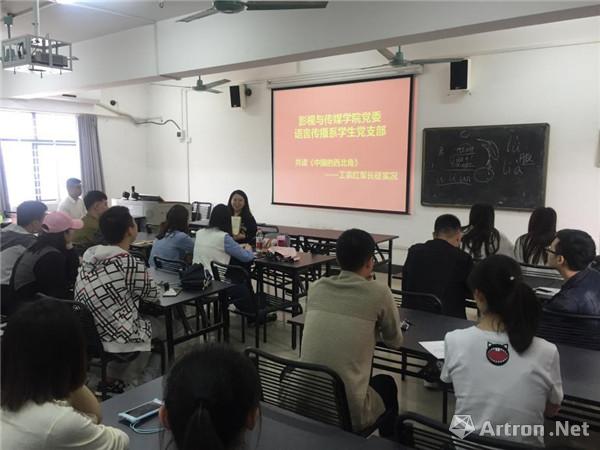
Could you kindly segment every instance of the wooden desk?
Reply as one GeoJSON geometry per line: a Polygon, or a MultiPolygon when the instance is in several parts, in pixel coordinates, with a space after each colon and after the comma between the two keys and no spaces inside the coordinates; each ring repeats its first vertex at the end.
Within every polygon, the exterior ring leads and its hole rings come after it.
{"type": "MultiPolygon", "coordinates": [[[[292,238],[297,249],[307,252],[318,253],[335,254],[335,245],[338,238],[343,232],[342,230],[322,229],[287,226],[277,226],[280,233],[288,235],[292,238]]],[[[370,233],[377,245],[377,253],[382,260],[378,262],[387,262],[388,268],[388,286],[391,287],[392,271],[392,248],[393,240],[399,236],[393,235],[376,234],[370,233]],[[387,249],[379,245],[387,242],[387,249]],[[384,256],[387,255],[387,260],[384,256]]]]}
{"type": "MultiPolygon", "coordinates": [[[[212,280],[206,289],[199,291],[182,290],[177,296],[171,297],[161,297],[160,303],[151,303],[160,307],[165,313],[165,320],[167,339],[167,356],[170,364],[174,358],[174,349],[175,345],[206,334],[213,331],[223,331],[223,338],[226,343],[229,339],[229,322],[228,303],[225,291],[233,285],[229,283],[212,280]],[[217,309],[220,314],[220,320],[209,326],[196,331],[187,333],[183,336],[174,339],[173,324],[173,316],[172,309],[183,304],[197,300],[201,300],[205,303],[212,303],[217,301],[221,305],[217,309]],[[217,295],[218,300],[214,299],[217,295]]],[[[177,274],[153,268],[148,268],[150,275],[156,282],[167,282],[171,286],[179,286],[179,279],[177,274]]]]}
{"type": "MultiPolygon", "coordinates": [[[[291,303],[298,306],[292,308],[292,316],[296,316],[302,312],[299,303],[301,282],[301,277],[313,268],[325,265],[325,276],[329,276],[330,267],[331,263],[335,261],[335,256],[331,255],[322,255],[298,252],[300,259],[294,262],[279,262],[273,261],[263,258],[257,258],[254,262],[256,270],[257,284],[257,293],[260,294],[264,292],[264,272],[267,270],[279,272],[289,277],[292,281],[291,294],[291,303]]],[[[292,327],[292,348],[295,349],[297,344],[297,332],[296,327],[292,327]]],[[[305,288],[307,291],[308,285],[308,278],[305,276],[305,288]]]]}
{"type": "MultiPolygon", "coordinates": [[[[367,439],[331,426],[320,423],[266,404],[261,404],[261,419],[254,431],[247,433],[245,448],[263,450],[359,450],[378,449],[382,450],[403,449],[407,448],[390,441],[374,436],[367,439]]],[[[163,399],[162,378],[158,378],[123,394],[115,396],[101,404],[105,425],[112,426],[121,430],[129,436],[130,440],[129,450],[158,450],[165,447],[160,446],[161,438],[160,433],[150,434],[138,434],[131,430],[127,423],[119,421],[117,414],[154,398],[163,399]]],[[[158,418],[155,417],[142,424],[142,428],[156,428],[160,426],[158,418]]],[[[166,445],[171,439],[168,432],[164,432],[163,440],[166,445]]]]}

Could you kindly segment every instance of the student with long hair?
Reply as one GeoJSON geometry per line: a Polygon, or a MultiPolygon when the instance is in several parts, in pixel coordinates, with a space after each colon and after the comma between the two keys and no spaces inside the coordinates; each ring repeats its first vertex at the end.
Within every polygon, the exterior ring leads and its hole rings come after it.
{"type": "Polygon", "coordinates": [[[90,450],[123,450],[128,448],[129,440],[126,434],[117,429],[100,425],[101,417],[100,406],[94,395],[84,384],[86,377],[86,362],[85,341],[81,325],[68,303],[50,299],[45,299],[24,306],[12,316],[7,325],[2,341],[0,390],[1,398],[0,422],[1,426],[0,445],[1,449],[37,450],[44,449],[61,450],[65,449],[90,450]]]}
{"type": "Polygon", "coordinates": [[[73,231],[83,227],[83,222],[78,219],[73,219],[64,212],[52,212],[44,217],[42,225],[42,231],[33,245],[27,249],[15,264],[10,283],[11,297],[17,302],[29,300],[37,293],[64,299],[72,298],[71,290],[75,281],[79,261],[77,253],[72,247],[73,231]]]}
{"type": "Polygon", "coordinates": [[[169,430],[177,450],[231,450],[243,448],[245,431],[254,429],[259,416],[260,384],[257,372],[252,362],[242,354],[227,346],[216,344],[206,344],[195,350],[187,353],[173,365],[166,379],[164,395],[164,403],[159,412],[160,419],[165,428],[169,430]]]}
{"type": "Polygon", "coordinates": [[[240,190],[235,190],[230,195],[227,205],[232,217],[241,217],[241,224],[239,233],[233,235],[233,238],[240,243],[245,243],[254,244],[256,238],[257,228],[257,224],[249,206],[248,197],[244,191],[240,190]]]}
{"type": "Polygon", "coordinates": [[[212,260],[224,264],[228,264],[246,266],[255,258],[248,244],[240,245],[233,239],[232,234],[231,214],[227,206],[219,204],[212,210],[208,228],[201,229],[197,232],[193,258],[193,263],[202,263],[206,269],[210,269],[212,260]]]}
{"type": "Polygon", "coordinates": [[[556,232],[557,215],[555,209],[548,207],[541,207],[535,209],[531,214],[528,225],[528,232],[517,239],[514,250],[515,259],[520,262],[531,265],[546,266],[548,262],[548,256],[546,249],[552,242],[555,236],[556,232]]]}
{"type": "MultiPolygon", "coordinates": [[[[535,336],[541,313],[541,306],[531,288],[523,282],[519,264],[513,259],[503,255],[495,255],[487,258],[475,266],[468,279],[481,315],[478,325],[448,333],[445,338],[445,361],[441,376],[442,381],[453,384],[456,397],[455,415],[472,415],[476,432],[481,431],[486,420],[493,426],[506,424],[535,426],[544,424],[544,416],[556,416],[563,397],[558,350],[555,345],[535,336]]],[[[532,436],[496,436],[502,438],[521,441],[536,446],[543,445],[543,438],[532,436]]]]}
{"type": "Polygon", "coordinates": [[[165,259],[179,261],[187,263],[191,262],[194,246],[194,240],[188,235],[189,227],[188,223],[189,219],[189,213],[188,209],[181,205],[175,205],[167,212],[166,221],[162,223],[159,233],[154,241],[150,256],[150,265],[155,266],[154,257],[156,256],[165,259]]]}
{"type": "MultiPolygon", "coordinates": [[[[226,205],[219,204],[212,210],[209,222],[209,227],[197,231],[193,257],[194,264],[201,263],[207,270],[211,271],[211,262],[215,261],[222,264],[240,266],[248,269],[254,258],[254,255],[249,244],[239,244],[231,237],[231,214],[226,205]]],[[[250,314],[255,312],[256,308],[250,287],[245,284],[246,280],[230,278],[237,285],[227,292],[235,305],[239,310],[250,314]]],[[[276,316],[271,315],[266,319],[273,320],[276,316]]]]}
{"type": "Polygon", "coordinates": [[[480,260],[488,256],[495,254],[501,254],[513,257],[513,244],[501,233],[494,227],[495,218],[495,214],[493,206],[489,204],[474,204],[471,208],[469,218],[469,223],[463,232],[462,243],[461,248],[472,256],[476,260],[480,260]]]}

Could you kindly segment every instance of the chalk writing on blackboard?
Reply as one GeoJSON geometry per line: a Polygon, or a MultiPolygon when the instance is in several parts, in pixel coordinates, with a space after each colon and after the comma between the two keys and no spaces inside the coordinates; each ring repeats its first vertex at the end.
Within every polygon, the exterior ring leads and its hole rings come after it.
{"type": "Polygon", "coordinates": [[[545,184],[545,173],[547,141],[549,129],[548,124],[527,124],[519,125],[424,129],[424,148],[422,198],[423,204],[470,204],[476,201],[486,201],[501,206],[529,209],[531,205],[543,203],[545,184]]]}

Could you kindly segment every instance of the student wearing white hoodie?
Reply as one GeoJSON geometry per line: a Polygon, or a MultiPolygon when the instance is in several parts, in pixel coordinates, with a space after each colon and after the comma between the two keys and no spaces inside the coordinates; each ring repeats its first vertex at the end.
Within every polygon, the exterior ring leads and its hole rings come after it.
{"type": "MultiPolygon", "coordinates": [[[[100,245],[89,248],[83,255],[83,262],[75,286],[75,300],[85,304],[92,312],[105,351],[113,353],[139,352],[148,352],[143,359],[148,360],[151,346],[151,339],[161,333],[153,332],[150,318],[142,316],[140,309],[142,301],[158,301],[159,296],[156,284],[150,277],[143,262],[137,259],[128,252],[129,246],[137,238],[137,227],[127,208],[120,206],[115,206],[108,209],[100,218],[99,223],[100,229],[108,245],[100,245]]],[[[134,384],[138,374],[128,373],[134,384]]],[[[139,361],[137,365],[145,365],[139,361]]]]}

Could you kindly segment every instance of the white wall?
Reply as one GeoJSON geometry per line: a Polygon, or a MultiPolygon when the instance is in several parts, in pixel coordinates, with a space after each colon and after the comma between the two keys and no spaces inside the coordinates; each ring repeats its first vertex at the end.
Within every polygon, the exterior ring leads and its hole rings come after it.
{"type": "MultiPolygon", "coordinates": [[[[252,85],[253,92],[245,111],[230,109],[228,94],[189,93],[188,113],[190,144],[191,200],[226,202],[231,189],[242,188],[248,193],[255,216],[260,221],[282,224],[337,228],[359,227],[374,232],[396,234],[400,236],[395,245],[401,251],[413,243],[429,238],[435,217],[450,208],[422,207],[420,203],[422,129],[427,127],[540,122],[549,122],[551,127],[548,166],[546,203],[558,211],[560,226],[586,229],[597,241],[600,234],[600,171],[598,167],[600,110],[600,55],[598,18],[453,39],[410,46],[405,49],[408,57],[439,56],[464,51],[472,54],[473,86],[471,96],[447,96],[449,65],[430,65],[418,79],[413,209],[411,215],[405,216],[270,205],[271,183],[270,94],[264,82],[252,85]],[[551,46],[547,48],[511,51],[526,45],[551,46]],[[584,45],[556,46],[556,44],[595,41],[584,45]]],[[[140,158],[144,152],[132,148],[136,145],[147,145],[147,165],[146,182],[166,198],[184,201],[187,197],[186,144],[179,143],[172,128],[155,127],[146,129],[147,141],[135,133],[127,138],[135,155],[140,158]]],[[[148,114],[177,118],[182,116],[182,101],[179,89],[151,86],[148,114]]],[[[341,67],[358,67],[383,62],[375,52],[301,62],[300,71],[330,70],[341,67]]],[[[513,240],[527,229],[528,213],[498,211],[497,226],[513,240]]],[[[135,167],[128,165],[127,170],[113,169],[118,180],[109,184],[121,184],[135,175],[135,167]]],[[[264,68],[261,74],[245,73],[227,74],[233,80],[263,79],[270,69],[264,68]]],[[[272,67],[271,72],[286,73],[293,69],[293,65],[272,67]]],[[[104,144],[114,142],[103,135],[103,153],[107,155],[119,147],[108,148],[104,144]]],[[[454,209],[463,222],[468,214],[466,209],[454,209]]],[[[122,132],[113,125],[112,137],[122,132]]],[[[396,262],[404,257],[398,253],[396,262]]]]}
{"type": "MultiPolygon", "coordinates": [[[[154,192],[153,178],[148,175],[148,159],[149,125],[135,125],[127,119],[102,116],[98,116],[99,137],[105,181],[106,194],[110,198],[120,198],[123,191],[129,191],[132,185],[136,186],[136,192],[154,192]]],[[[111,99],[117,100],[116,108],[138,117],[146,117],[148,108],[149,88],[146,84],[122,88],[107,89],[102,92],[102,102],[108,104],[111,99]]]]}

